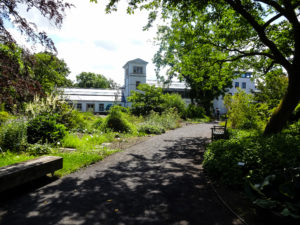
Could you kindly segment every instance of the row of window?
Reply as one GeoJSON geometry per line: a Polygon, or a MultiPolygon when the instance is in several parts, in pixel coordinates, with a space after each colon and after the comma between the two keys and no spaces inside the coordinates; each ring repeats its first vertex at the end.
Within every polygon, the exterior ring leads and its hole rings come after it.
{"type": "MultiPolygon", "coordinates": [[[[240,88],[245,89],[246,89],[246,82],[242,82],[242,87],[240,88]]],[[[235,82],[235,88],[239,88],[239,82],[235,82]]]]}
{"type": "MultiPolygon", "coordinates": [[[[86,108],[88,112],[89,111],[94,112],[95,110],[95,104],[86,104],[86,108]]],[[[98,111],[103,112],[104,110],[104,104],[100,103],[102,104],[98,104],[98,111]]],[[[76,109],[79,111],[82,111],[82,103],[77,103],[76,105],[76,109]]]]}

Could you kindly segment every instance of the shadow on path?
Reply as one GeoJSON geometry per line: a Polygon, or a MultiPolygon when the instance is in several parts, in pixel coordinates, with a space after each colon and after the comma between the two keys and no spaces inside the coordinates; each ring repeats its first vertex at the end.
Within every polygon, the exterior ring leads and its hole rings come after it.
{"type": "Polygon", "coordinates": [[[36,191],[2,204],[0,218],[0,224],[18,225],[51,224],[160,224],[193,224],[198,225],[239,224],[232,216],[218,201],[206,181],[202,169],[201,164],[203,157],[203,145],[209,140],[202,138],[183,138],[177,141],[171,140],[163,140],[170,146],[157,150],[150,158],[139,154],[129,154],[131,159],[118,162],[103,170],[99,164],[95,165],[96,173],[83,179],[72,176],[63,178],[55,185],[49,185],[36,191]]]}

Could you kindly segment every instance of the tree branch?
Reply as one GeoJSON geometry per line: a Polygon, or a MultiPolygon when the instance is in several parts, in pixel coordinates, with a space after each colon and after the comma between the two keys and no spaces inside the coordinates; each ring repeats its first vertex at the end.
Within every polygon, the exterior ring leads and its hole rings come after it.
{"type": "MultiPolygon", "coordinates": [[[[266,35],[263,28],[248,11],[246,11],[241,3],[233,0],[225,0],[232,8],[247,20],[257,33],[261,40],[263,44],[264,44],[273,52],[274,56],[279,63],[285,68],[289,70],[291,66],[290,62],[287,60],[279,50],[274,42],[269,39],[266,35]]],[[[268,0],[262,0],[261,1],[266,3],[267,4],[279,5],[276,2],[268,0]]],[[[282,8],[280,6],[280,12],[282,8]]]]}
{"type": "Polygon", "coordinates": [[[268,26],[273,22],[282,16],[284,15],[281,13],[280,13],[270,19],[263,25],[263,29],[265,30],[267,26],[268,26]]]}

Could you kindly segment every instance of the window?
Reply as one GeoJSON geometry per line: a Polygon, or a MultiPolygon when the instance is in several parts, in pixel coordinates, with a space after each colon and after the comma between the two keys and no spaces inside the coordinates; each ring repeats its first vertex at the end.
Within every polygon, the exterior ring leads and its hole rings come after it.
{"type": "Polygon", "coordinates": [[[99,111],[104,111],[104,104],[99,104],[99,111]]]}
{"type": "Polygon", "coordinates": [[[134,66],[133,69],[133,73],[138,74],[142,74],[143,72],[143,67],[138,66],[134,66]]]}
{"type": "Polygon", "coordinates": [[[140,81],[136,81],[136,89],[140,84],[141,82],[140,81]]]}
{"type": "Polygon", "coordinates": [[[78,111],[82,111],[82,104],[80,103],[79,102],[76,106],[76,107],[78,111]]]}
{"type": "Polygon", "coordinates": [[[239,82],[235,82],[235,88],[238,88],[239,86],[239,82]]]}
{"type": "Polygon", "coordinates": [[[87,111],[92,112],[94,112],[94,104],[87,104],[87,111]]]}
{"type": "Polygon", "coordinates": [[[246,89],[246,82],[242,82],[242,89],[246,89]]]}

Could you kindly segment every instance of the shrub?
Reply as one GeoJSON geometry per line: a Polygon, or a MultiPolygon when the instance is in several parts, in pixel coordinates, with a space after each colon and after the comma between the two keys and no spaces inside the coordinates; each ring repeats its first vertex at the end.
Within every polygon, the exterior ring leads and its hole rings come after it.
{"type": "Polygon", "coordinates": [[[26,147],[26,152],[30,154],[31,155],[43,155],[51,153],[52,149],[51,146],[50,146],[46,144],[40,144],[37,143],[33,144],[29,144],[27,148],[26,147]]]}
{"type": "Polygon", "coordinates": [[[236,131],[235,133],[231,133],[231,140],[219,140],[214,142],[209,145],[204,156],[204,167],[211,176],[219,180],[223,183],[231,186],[243,184],[246,176],[248,176],[253,184],[261,181],[267,176],[274,173],[274,171],[282,171],[288,168],[297,168],[300,164],[300,137],[288,134],[279,134],[268,137],[261,136],[256,132],[242,132],[236,131]],[[244,162],[245,166],[239,166],[237,162],[244,162]]]}
{"type": "Polygon", "coordinates": [[[0,126],[2,124],[12,117],[8,112],[4,111],[0,111],[0,126]]]}
{"type": "Polygon", "coordinates": [[[100,128],[104,120],[102,117],[100,117],[96,119],[92,126],[92,127],[96,129],[100,128]]]}
{"type": "Polygon", "coordinates": [[[56,114],[53,115],[49,114],[42,114],[38,116],[37,116],[29,121],[27,130],[28,132],[28,143],[29,143],[33,144],[38,142],[45,143],[55,143],[62,139],[66,134],[66,129],[64,125],[56,122],[58,115],[56,114]]]}
{"type": "Polygon", "coordinates": [[[44,98],[35,97],[33,102],[27,104],[25,108],[25,112],[28,117],[30,118],[34,118],[40,115],[44,115],[48,114],[51,115],[55,115],[56,121],[57,123],[64,124],[66,128],[71,129],[76,128],[78,125],[78,120],[76,111],[72,109],[67,102],[60,99],[59,95],[56,95],[52,94],[44,98]]]}
{"type": "Polygon", "coordinates": [[[161,127],[167,130],[168,129],[174,129],[180,126],[179,122],[180,118],[175,109],[171,109],[164,112],[160,115],[157,113],[153,111],[152,111],[148,117],[146,117],[146,121],[145,123],[150,125],[153,126],[161,127]]]}
{"type": "Polygon", "coordinates": [[[165,133],[165,129],[163,127],[156,125],[149,124],[145,123],[147,124],[143,124],[139,127],[138,131],[142,133],[149,134],[160,134],[165,133]]]}
{"type": "MultiPolygon", "coordinates": [[[[262,118],[264,119],[264,116],[260,115],[259,117],[259,112],[253,99],[253,95],[251,94],[247,94],[243,91],[240,90],[232,96],[230,95],[226,95],[224,99],[224,102],[226,107],[228,111],[228,116],[229,124],[231,124],[232,128],[243,129],[256,129],[260,127],[261,126],[262,118]]],[[[260,113],[264,112],[263,106],[261,106],[260,109],[260,113]]]]}
{"type": "Polygon", "coordinates": [[[106,130],[104,131],[111,130],[115,132],[130,133],[134,133],[136,132],[136,128],[133,124],[129,123],[124,114],[118,107],[112,107],[109,112],[108,116],[105,119],[101,127],[101,129],[106,130]]]}
{"type": "Polygon", "coordinates": [[[7,121],[6,123],[2,124],[2,126],[0,129],[0,146],[3,150],[8,151],[6,150],[15,151],[23,151],[27,143],[27,133],[26,122],[22,119],[14,119],[16,120],[7,121]]]}
{"type": "Polygon", "coordinates": [[[205,116],[205,109],[203,107],[194,105],[193,104],[189,104],[185,111],[184,116],[185,118],[189,118],[193,119],[198,118],[204,118],[205,116]]]}
{"type": "Polygon", "coordinates": [[[163,97],[164,103],[163,101],[162,107],[163,111],[165,111],[172,108],[175,109],[180,116],[184,116],[185,111],[186,107],[186,104],[182,98],[179,94],[167,94],[169,93],[163,95],[163,97]]]}

